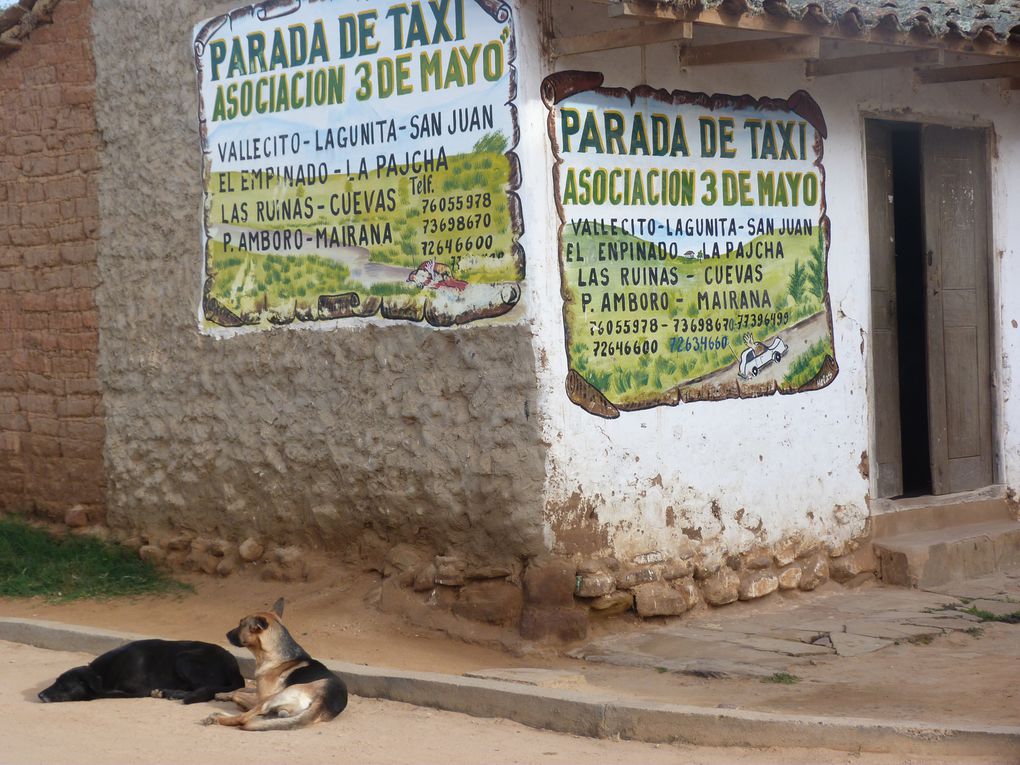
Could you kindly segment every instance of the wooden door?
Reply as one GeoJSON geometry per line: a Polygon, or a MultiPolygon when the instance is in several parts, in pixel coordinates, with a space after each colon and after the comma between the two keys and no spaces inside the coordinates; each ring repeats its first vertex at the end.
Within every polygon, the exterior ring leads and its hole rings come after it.
{"type": "Polygon", "coordinates": [[[901,448],[895,253],[891,131],[888,125],[870,120],[866,124],[866,145],[870,247],[872,336],[871,349],[875,403],[876,454],[872,462],[876,475],[878,497],[896,496],[903,492],[903,473],[901,448]]]}
{"type": "Polygon", "coordinates": [[[933,494],[944,494],[980,488],[993,483],[993,459],[991,435],[988,282],[989,254],[988,149],[986,130],[925,126],[922,135],[923,178],[925,220],[927,329],[929,394],[929,422],[933,494]]]}

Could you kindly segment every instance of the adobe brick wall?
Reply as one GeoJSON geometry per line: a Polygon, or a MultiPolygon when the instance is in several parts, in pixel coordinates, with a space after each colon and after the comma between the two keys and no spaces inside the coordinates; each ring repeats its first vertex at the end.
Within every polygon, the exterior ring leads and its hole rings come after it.
{"type": "Polygon", "coordinates": [[[90,26],[92,11],[90,0],[64,0],[55,7],[52,24],[39,26],[16,52],[0,60],[0,356],[0,510],[38,513],[59,519],[70,505],[83,504],[93,521],[104,517],[106,485],[103,458],[105,430],[102,400],[97,376],[98,318],[94,292],[99,280],[97,265],[99,137],[94,112],[95,75],[90,26]]]}

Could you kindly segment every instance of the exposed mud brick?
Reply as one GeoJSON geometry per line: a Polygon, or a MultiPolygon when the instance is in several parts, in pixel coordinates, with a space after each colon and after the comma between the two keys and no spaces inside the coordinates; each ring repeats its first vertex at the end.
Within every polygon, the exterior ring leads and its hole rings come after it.
{"type": "Polygon", "coordinates": [[[90,521],[87,510],[81,505],[75,505],[67,510],[64,517],[64,523],[68,526],[74,528],[87,526],[90,521]]]}
{"type": "Polygon", "coordinates": [[[622,570],[616,575],[617,585],[620,589],[630,589],[642,584],[657,581],[660,577],[660,568],[653,566],[643,566],[645,567],[631,568],[622,570]]]}
{"type": "Polygon", "coordinates": [[[431,590],[436,587],[437,568],[433,561],[420,569],[416,574],[412,586],[415,591],[420,592],[431,590]]]}
{"type": "Polygon", "coordinates": [[[740,578],[733,570],[726,566],[721,566],[717,572],[704,580],[701,584],[701,591],[705,601],[710,604],[717,606],[731,603],[737,600],[739,596],[740,578]]]}
{"type": "Polygon", "coordinates": [[[559,559],[549,559],[533,562],[525,571],[523,580],[525,601],[531,605],[552,607],[556,606],[567,608],[573,606],[573,598],[576,585],[576,568],[570,561],[559,559]]]}
{"type": "Polygon", "coordinates": [[[633,588],[635,599],[635,610],[641,617],[662,616],[675,616],[685,612],[690,608],[683,594],[666,582],[656,581],[638,585],[633,588]]]}
{"type": "Polygon", "coordinates": [[[384,559],[383,575],[387,577],[396,576],[399,583],[403,586],[411,586],[414,581],[416,571],[423,565],[427,556],[421,551],[407,544],[402,543],[395,546],[388,551],[384,559]]]}
{"type": "Polygon", "coordinates": [[[240,545],[238,551],[241,558],[247,562],[253,562],[261,559],[264,553],[264,549],[263,545],[253,538],[247,538],[240,545]]]}
{"type": "Polygon", "coordinates": [[[760,570],[741,578],[738,594],[740,600],[749,600],[759,598],[769,594],[778,589],[779,583],[778,577],[770,571],[760,570]]]}
{"type": "Polygon", "coordinates": [[[508,582],[496,580],[483,580],[469,583],[462,587],[452,609],[454,614],[465,618],[497,625],[513,625],[519,621],[523,604],[523,594],[520,588],[508,582]]]}
{"type": "Polygon", "coordinates": [[[577,583],[575,594],[580,597],[591,598],[606,595],[613,592],[616,588],[616,582],[615,577],[607,572],[596,572],[598,573],[579,574],[576,578],[577,583]]]}
{"type": "Polygon", "coordinates": [[[800,564],[796,564],[784,569],[778,574],[779,589],[784,590],[792,590],[798,588],[803,574],[800,564]]]}
{"type": "Polygon", "coordinates": [[[799,584],[799,588],[806,591],[813,590],[828,579],[829,572],[827,556],[823,553],[819,552],[814,554],[802,562],[803,575],[799,584]]]}
{"type": "Polygon", "coordinates": [[[578,608],[534,605],[530,604],[523,608],[520,625],[520,635],[526,639],[533,640],[571,642],[585,639],[588,631],[588,621],[587,610],[578,608]]]}
{"type": "Polygon", "coordinates": [[[467,567],[466,561],[457,557],[449,556],[436,556],[434,560],[436,568],[436,575],[435,580],[437,584],[445,586],[462,586],[465,582],[465,575],[467,567]]]}

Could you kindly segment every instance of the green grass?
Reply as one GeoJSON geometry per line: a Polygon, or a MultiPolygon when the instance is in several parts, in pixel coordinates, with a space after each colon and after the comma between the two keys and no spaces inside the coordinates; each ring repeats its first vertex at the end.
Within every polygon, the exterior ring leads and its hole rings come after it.
{"type": "Polygon", "coordinates": [[[998,615],[992,613],[972,606],[966,609],[961,609],[961,612],[975,616],[983,622],[999,622],[1011,624],[1016,624],[1020,623],[1020,609],[1010,614],[998,615]]]}
{"type": "Polygon", "coordinates": [[[23,598],[41,596],[54,601],[68,601],[89,598],[108,598],[148,594],[190,591],[192,587],[176,581],[126,548],[85,536],[56,537],[17,518],[0,517],[0,597],[23,598]]]}
{"type": "Polygon", "coordinates": [[[785,672],[778,672],[762,679],[762,682],[780,684],[792,685],[800,682],[801,678],[795,675],[785,672]]]}

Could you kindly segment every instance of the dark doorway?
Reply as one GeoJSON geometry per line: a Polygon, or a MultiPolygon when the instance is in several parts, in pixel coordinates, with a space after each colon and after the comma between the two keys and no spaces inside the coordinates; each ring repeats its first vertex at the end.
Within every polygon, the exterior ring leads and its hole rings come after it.
{"type": "Polygon", "coordinates": [[[871,357],[874,386],[874,466],[877,497],[953,494],[991,485],[994,475],[994,454],[992,446],[989,296],[989,143],[987,130],[868,120],[866,126],[872,325],[871,357]]]}
{"type": "Polygon", "coordinates": [[[893,207],[895,251],[896,317],[898,358],[900,425],[903,479],[902,492],[905,497],[932,493],[931,459],[929,437],[929,411],[925,282],[926,277],[922,167],[921,126],[907,123],[892,123],[891,128],[893,207]]]}

